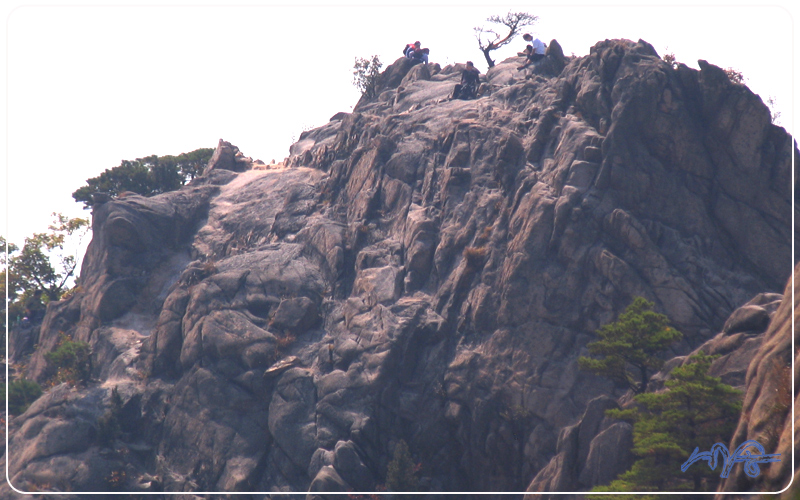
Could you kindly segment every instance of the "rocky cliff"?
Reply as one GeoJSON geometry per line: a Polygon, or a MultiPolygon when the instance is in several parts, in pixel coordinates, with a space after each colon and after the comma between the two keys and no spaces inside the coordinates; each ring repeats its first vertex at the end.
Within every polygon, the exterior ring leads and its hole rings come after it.
{"type": "MultiPolygon", "coordinates": [[[[580,491],[608,482],[629,465],[630,427],[606,420],[602,410],[616,406],[625,389],[578,369],[577,360],[598,327],[614,319],[635,295],[650,299],[684,335],[673,364],[695,349],[717,347],[717,372],[747,390],[746,409],[759,404],[758,388],[787,378],[785,352],[779,367],[763,349],[778,344],[785,350],[792,304],[780,295],[793,268],[791,159],[797,152],[785,130],[771,124],[768,107],[745,86],[731,83],[721,69],[700,60],[700,71],[664,63],[646,41],[607,40],[594,46],[588,56],[566,59],[556,51],[529,76],[515,70],[518,58],[500,63],[484,76],[484,96],[467,102],[446,99],[459,79],[461,66],[416,65],[400,58],[381,75],[379,96],[300,136],[283,165],[273,169],[252,162],[222,140],[204,175],[181,190],[148,198],[131,196],[94,206],[92,239],[81,273],[81,291],[50,307],[24,374],[42,381],[46,375],[45,353],[56,347],[60,332],[92,346],[92,381],[83,387],[55,386],[10,423],[9,470],[14,486],[25,490],[92,491],[373,491],[385,483],[387,466],[400,439],[408,443],[422,491],[580,491]],[[109,440],[100,423],[113,410],[120,427],[109,440]]],[[[772,412],[776,446],[786,447],[786,407],[772,412]]],[[[752,435],[765,429],[748,412],[736,435],[752,435]]],[[[731,488],[754,487],[739,475],[731,488]]]]}

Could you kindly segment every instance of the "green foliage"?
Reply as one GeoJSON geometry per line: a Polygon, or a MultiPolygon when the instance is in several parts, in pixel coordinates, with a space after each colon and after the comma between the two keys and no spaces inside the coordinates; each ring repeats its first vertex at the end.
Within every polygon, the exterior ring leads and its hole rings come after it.
{"type": "Polygon", "coordinates": [[[504,31],[498,34],[497,28],[480,26],[474,28],[476,38],[480,49],[483,53],[489,67],[494,67],[495,61],[491,59],[490,52],[499,48],[511,42],[520,32],[523,27],[533,25],[538,19],[538,17],[525,12],[509,12],[504,17],[496,16],[487,17],[487,22],[497,25],[504,31]]]}
{"type": "MultiPolygon", "coordinates": [[[[640,394],[633,399],[640,405],[634,409],[606,411],[610,417],[632,421],[634,426],[634,442],[633,453],[640,458],[631,469],[607,486],[597,487],[594,491],[715,491],[721,470],[712,471],[707,467],[693,466],[684,473],[679,469],[697,446],[702,450],[710,450],[712,445],[718,442],[728,443],[736,425],[741,407],[740,392],[721,382],[719,378],[708,375],[708,371],[715,357],[700,353],[691,357],[688,363],[672,370],[664,392],[640,394]]],[[[607,500],[609,496],[589,496],[597,500],[607,500]]]]}
{"type": "Polygon", "coordinates": [[[48,369],[51,375],[50,379],[53,385],[65,382],[71,385],[75,385],[88,382],[91,372],[90,357],[91,351],[88,343],[79,341],[74,341],[62,334],[56,349],[51,352],[45,354],[45,358],[48,364],[48,369]]]}
{"type": "MultiPolygon", "coordinates": [[[[17,251],[17,246],[7,242],[4,237],[0,236],[0,268],[0,297],[6,299],[12,299],[16,294],[14,290],[15,285],[11,279],[8,288],[6,287],[7,265],[7,254],[17,251]]],[[[0,361],[5,362],[6,353],[5,348],[6,315],[8,300],[4,300],[0,307],[0,361]]]]}
{"type": "MultiPolygon", "coordinates": [[[[81,218],[70,218],[58,213],[53,213],[53,222],[48,226],[49,232],[43,233],[36,233],[26,239],[21,249],[9,242],[7,268],[2,271],[3,291],[7,292],[9,317],[16,318],[23,315],[26,303],[37,289],[43,291],[45,301],[58,301],[69,288],[77,266],[76,252],[81,240],[89,232],[89,220],[81,218]],[[8,273],[8,288],[5,290],[5,277],[8,273]]],[[[0,239],[0,244],[5,244],[5,240],[0,239]]]]}
{"type": "Polygon", "coordinates": [[[370,99],[377,96],[378,86],[382,64],[377,55],[372,55],[371,59],[357,58],[355,60],[353,75],[354,75],[353,83],[366,99],[370,99]]]}
{"type": "Polygon", "coordinates": [[[97,427],[97,441],[103,446],[111,446],[116,439],[120,437],[122,433],[121,418],[123,403],[116,386],[112,390],[110,400],[110,407],[102,416],[98,418],[97,427]]]}
{"type": "Polygon", "coordinates": [[[25,379],[19,379],[8,384],[8,400],[9,412],[13,415],[19,415],[25,412],[30,405],[32,403],[41,396],[42,390],[37,382],[25,379]]]}
{"type": "Polygon", "coordinates": [[[682,334],[667,325],[669,319],[665,316],[652,311],[654,304],[638,296],[619,317],[617,321],[604,326],[596,332],[601,339],[587,345],[591,354],[605,356],[600,359],[579,357],[579,365],[581,369],[591,371],[626,385],[637,394],[642,393],[646,390],[650,373],[658,370],[664,363],[656,355],[681,338],[682,334]]]}
{"type": "Polygon", "coordinates": [[[416,474],[417,468],[412,458],[405,440],[400,440],[395,447],[393,456],[393,460],[389,462],[387,469],[386,482],[386,486],[389,491],[398,492],[412,492],[417,490],[418,480],[416,474]]]}
{"type": "Polygon", "coordinates": [[[153,155],[131,161],[127,160],[122,160],[119,166],[108,169],[98,176],[87,180],[86,185],[76,190],[72,195],[77,202],[83,202],[85,207],[89,208],[93,205],[92,194],[99,192],[105,192],[112,196],[128,191],[147,196],[175,190],[181,187],[188,181],[201,174],[203,169],[213,154],[214,148],[202,148],[194,151],[176,156],[169,155],[160,157],[153,155]]]}

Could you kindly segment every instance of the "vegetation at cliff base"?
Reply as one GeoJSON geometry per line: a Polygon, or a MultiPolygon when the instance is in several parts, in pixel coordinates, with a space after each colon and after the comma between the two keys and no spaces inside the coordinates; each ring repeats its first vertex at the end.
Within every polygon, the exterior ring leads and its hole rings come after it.
{"type": "MultiPolygon", "coordinates": [[[[32,403],[41,396],[42,390],[37,382],[25,379],[19,379],[8,384],[8,407],[11,415],[19,415],[25,412],[30,405],[32,403]]],[[[2,387],[4,396],[5,394],[5,387],[2,387]]]]}
{"type": "Polygon", "coordinates": [[[602,327],[596,332],[600,339],[587,345],[591,354],[603,356],[599,359],[579,357],[579,365],[581,369],[591,371],[628,386],[635,394],[646,392],[649,377],[662,366],[663,362],[657,355],[683,336],[680,332],[668,326],[668,317],[653,311],[654,304],[641,297],[636,297],[616,321],[602,327]]]}
{"type": "MultiPolygon", "coordinates": [[[[607,416],[626,420],[633,423],[634,453],[639,458],[630,470],[622,474],[607,486],[596,487],[593,491],[621,492],[626,491],[714,491],[720,479],[720,467],[713,471],[704,463],[696,463],[685,472],[681,472],[681,467],[696,447],[706,451],[718,441],[727,445],[734,430],[741,410],[741,393],[716,377],[707,374],[715,357],[700,353],[689,358],[689,362],[672,370],[664,392],[640,394],[635,397],[636,407],[622,410],[607,410],[607,416]]],[[[594,499],[609,500],[609,496],[589,496],[594,499]]],[[[623,494],[613,498],[625,499],[623,494]]]]}
{"type": "Polygon", "coordinates": [[[412,492],[417,490],[418,483],[418,479],[416,475],[417,467],[413,460],[407,445],[405,441],[401,439],[395,446],[393,458],[389,463],[387,469],[386,482],[386,486],[389,491],[396,492],[412,492]]]}
{"type": "MultiPolygon", "coordinates": [[[[0,235],[0,297],[4,298],[0,311],[0,336],[0,361],[5,362],[6,353],[5,348],[6,343],[5,334],[7,325],[6,320],[8,303],[12,296],[8,293],[11,289],[6,287],[7,275],[7,253],[17,248],[12,244],[8,244],[4,238],[0,235]]],[[[4,377],[4,372],[2,376],[4,377]]]]}
{"type": "MultiPolygon", "coordinates": [[[[7,298],[8,314],[12,326],[25,315],[25,310],[36,290],[42,290],[44,303],[61,299],[70,289],[77,269],[77,252],[81,242],[89,231],[89,220],[82,218],[69,218],[61,214],[53,213],[53,221],[48,228],[48,232],[36,233],[26,238],[21,248],[12,243],[8,242],[8,253],[3,255],[1,263],[7,264],[0,274],[4,294],[7,298]],[[6,273],[8,282],[6,289],[6,273]]],[[[0,245],[5,247],[6,241],[0,236],[0,245]]]]}
{"type": "Polygon", "coordinates": [[[175,156],[170,155],[160,156],[153,155],[133,160],[122,160],[120,165],[106,170],[98,176],[86,180],[86,185],[76,190],[72,195],[76,202],[83,202],[85,208],[90,208],[94,203],[92,195],[98,192],[106,193],[111,196],[116,196],[127,191],[146,196],[153,195],[176,190],[197,176],[201,174],[214,152],[214,148],[203,148],[175,156]]]}

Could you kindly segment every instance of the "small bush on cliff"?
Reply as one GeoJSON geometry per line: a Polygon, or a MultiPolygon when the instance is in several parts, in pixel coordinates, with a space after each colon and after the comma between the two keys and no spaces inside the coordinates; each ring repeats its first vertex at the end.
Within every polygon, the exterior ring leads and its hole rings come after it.
{"type": "Polygon", "coordinates": [[[19,415],[25,412],[30,405],[32,403],[41,396],[42,390],[37,382],[25,379],[13,381],[8,385],[8,402],[9,412],[13,415],[19,415]]]}
{"type": "Polygon", "coordinates": [[[84,383],[88,381],[91,373],[90,358],[91,351],[88,343],[79,341],[74,341],[62,333],[57,348],[50,352],[45,354],[45,358],[48,364],[48,369],[51,374],[50,381],[53,385],[66,382],[70,385],[76,385],[79,383],[84,383]]]}
{"type": "Polygon", "coordinates": [[[356,58],[355,61],[353,74],[354,76],[353,83],[362,94],[363,97],[370,99],[377,96],[378,85],[382,64],[377,55],[373,55],[370,59],[356,58]]]}
{"type": "Polygon", "coordinates": [[[778,109],[778,104],[774,96],[769,96],[765,103],[768,107],[770,111],[771,122],[776,125],[780,125],[780,119],[781,113],[778,109]]]}
{"type": "MultiPolygon", "coordinates": [[[[635,400],[640,406],[632,409],[606,411],[608,416],[634,422],[634,442],[633,453],[640,458],[632,467],[607,486],[596,487],[593,491],[623,492],[632,491],[714,491],[719,480],[720,469],[712,470],[702,461],[693,465],[685,472],[681,472],[681,466],[697,446],[702,451],[709,451],[712,445],[718,442],[727,444],[735,428],[741,408],[741,393],[707,373],[715,357],[700,353],[691,357],[688,363],[672,370],[669,380],[665,382],[666,391],[636,395],[635,400]]],[[[589,496],[595,500],[609,500],[609,496],[589,496]]],[[[615,498],[621,500],[627,497],[621,495],[615,498]]]]}
{"type": "Polygon", "coordinates": [[[121,418],[123,403],[122,399],[116,387],[112,389],[110,400],[110,407],[102,416],[98,418],[97,427],[97,442],[103,446],[111,446],[116,439],[122,435],[121,418]]]}
{"type": "Polygon", "coordinates": [[[395,446],[393,458],[389,463],[387,467],[386,486],[389,491],[396,492],[412,492],[417,490],[418,480],[416,475],[417,467],[413,460],[405,440],[400,440],[395,446]]]}
{"type": "Polygon", "coordinates": [[[738,84],[744,84],[745,78],[742,72],[737,70],[733,68],[728,68],[723,70],[731,82],[738,84]]]}
{"type": "Polygon", "coordinates": [[[484,263],[486,259],[489,250],[485,247],[465,247],[463,254],[469,268],[473,269],[479,269],[484,263]]]}
{"type": "Polygon", "coordinates": [[[131,161],[122,159],[120,165],[106,170],[98,176],[86,180],[86,185],[76,190],[72,195],[76,202],[83,202],[85,208],[90,208],[94,203],[92,195],[98,192],[105,192],[112,196],[116,196],[123,192],[128,191],[147,196],[175,190],[181,187],[188,181],[201,174],[214,152],[214,148],[203,148],[187,153],[183,153],[177,156],[168,155],[160,157],[153,155],[131,161]]]}
{"type": "Polygon", "coordinates": [[[105,479],[106,485],[109,491],[123,491],[128,478],[126,472],[123,468],[119,468],[113,470],[105,479]]]}
{"type": "Polygon", "coordinates": [[[671,53],[666,53],[662,58],[663,61],[667,63],[674,68],[676,68],[678,64],[675,54],[670,52],[671,53]]]}
{"type": "Polygon", "coordinates": [[[636,297],[616,321],[602,327],[597,333],[601,340],[587,344],[591,354],[604,356],[600,359],[579,357],[579,365],[581,369],[591,371],[626,385],[637,394],[645,392],[650,375],[661,367],[663,363],[656,355],[681,338],[683,334],[667,326],[668,320],[667,316],[652,311],[654,304],[641,297],[636,297]]]}

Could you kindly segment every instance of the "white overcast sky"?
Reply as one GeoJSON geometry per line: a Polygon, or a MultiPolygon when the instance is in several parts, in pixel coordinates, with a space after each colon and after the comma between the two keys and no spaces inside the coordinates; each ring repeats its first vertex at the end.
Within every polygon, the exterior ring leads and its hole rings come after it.
{"type": "MultiPolygon", "coordinates": [[[[476,46],[472,27],[483,24],[488,15],[524,10],[540,18],[529,31],[543,40],[558,39],[566,54],[585,55],[596,42],[609,38],[645,39],[661,54],[672,51],[679,61],[697,69],[697,59],[742,71],[750,88],[765,100],[773,95],[782,114],[780,123],[791,131],[796,48],[794,6],[757,6],[724,2],[701,7],[584,2],[569,6],[540,6],[522,3],[501,5],[444,3],[439,6],[310,4],[300,7],[240,1],[235,7],[174,1],[170,7],[135,0],[117,4],[36,6],[33,2],[5,2],[6,77],[5,119],[0,124],[7,132],[2,147],[5,171],[0,184],[6,203],[0,204],[0,222],[8,220],[1,233],[19,245],[32,232],[45,230],[53,210],[76,216],[89,216],[70,195],[89,178],[128,159],[186,152],[203,147],[215,147],[220,137],[238,146],[245,155],[268,162],[286,157],[291,143],[304,129],[324,124],[338,111],[350,111],[359,97],[351,82],[354,58],[377,54],[386,66],[400,56],[405,43],[418,40],[431,49],[431,62],[448,63],[473,60],[483,73],[487,68],[476,46]]],[[[520,39],[495,53],[498,62],[524,47],[520,39]]]]}

